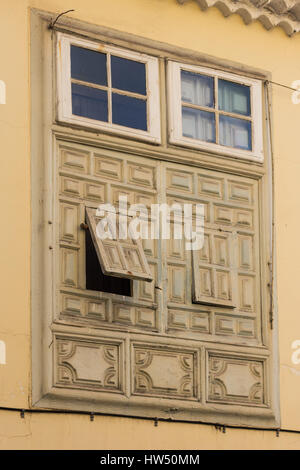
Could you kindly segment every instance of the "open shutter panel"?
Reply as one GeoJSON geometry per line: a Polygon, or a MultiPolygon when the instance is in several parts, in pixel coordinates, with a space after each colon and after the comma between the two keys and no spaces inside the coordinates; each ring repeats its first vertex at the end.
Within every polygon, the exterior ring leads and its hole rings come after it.
{"type": "Polygon", "coordinates": [[[105,275],[114,276],[124,278],[143,280],[151,282],[153,278],[140,240],[134,240],[129,233],[127,239],[122,239],[118,238],[118,229],[112,240],[110,238],[103,240],[97,236],[97,225],[102,218],[96,215],[96,209],[86,208],[86,219],[102,270],[105,275]]]}

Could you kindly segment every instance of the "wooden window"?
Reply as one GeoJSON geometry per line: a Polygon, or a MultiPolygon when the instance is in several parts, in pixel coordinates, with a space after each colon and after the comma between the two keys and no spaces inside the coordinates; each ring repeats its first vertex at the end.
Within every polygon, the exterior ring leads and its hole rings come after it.
{"type": "Polygon", "coordinates": [[[111,219],[107,218],[109,227],[108,230],[112,238],[100,239],[97,227],[102,218],[97,215],[97,210],[90,208],[86,208],[86,215],[87,221],[94,245],[96,250],[103,274],[112,276],[150,281],[153,279],[147,260],[142,247],[141,241],[138,239],[135,240],[131,234],[129,225],[128,231],[128,235],[125,239],[120,238],[120,225],[116,216],[116,227],[114,227],[111,219]]]}
{"type": "MultiPolygon", "coordinates": [[[[170,142],[190,148],[181,154],[164,143],[153,153],[153,145],[135,143],[138,138],[158,143],[160,136],[157,59],[73,36],[58,33],[58,91],[59,125],[52,127],[51,112],[57,102],[42,98],[51,94],[47,80],[42,94],[35,86],[32,110],[45,110],[45,117],[33,111],[33,126],[36,130],[32,166],[35,172],[33,201],[46,201],[33,207],[33,279],[33,313],[35,324],[33,339],[33,358],[43,361],[34,370],[33,402],[36,406],[84,411],[109,409],[112,413],[136,416],[211,422],[247,426],[278,427],[276,380],[277,356],[273,349],[273,333],[270,327],[273,293],[269,291],[269,262],[271,258],[270,176],[269,158],[263,161],[261,135],[262,109],[261,86],[258,81],[197,66],[186,66],[174,62],[175,50],[169,63],[168,101],[161,101],[162,116],[170,112],[170,142]],[[128,207],[142,205],[148,210],[148,234],[158,217],[151,209],[153,204],[182,205],[191,204],[193,221],[196,203],[204,206],[204,247],[198,251],[187,250],[185,239],[174,237],[174,217],[170,217],[170,238],[164,237],[161,225],[158,235],[139,241],[131,237],[97,238],[97,227],[101,217],[95,212],[102,203],[117,208],[122,196],[127,197],[128,207]],[[147,129],[143,119],[127,121],[120,109],[131,99],[147,105],[147,129]],[[83,136],[78,126],[97,130],[93,138],[83,136]],[[193,120],[200,123],[192,136],[186,135],[193,120]],[[228,155],[245,161],[228,161],[228,155]],[[109,144],[102,131],[110,132],[109,144]],[[80,230],[83,223],[89,225],[89,230],[80,230]],[[250,160],[263,163],[254,166],[250,160]]],[[[33,28],[32,44],[41,35],[46,48],[34,47],[33,75],[41,80],[51,75],[52,59],[49,54],[52,37],[46,28],[33,28]]],[[[160,58],[162,71],[170,46],[159,50],[150,44],[153,54],[160,58]]],[[[160,83],[163,97],[165,86],[162,72],[160,83]]],[[[144,48],[144,39],[133,47],[144,48]]],[[[185,59],[190,62],[195,57],[191,52],[185,59]]],[[[186,51],[180,50],[178,60],[186,51]]]]}
{"type": "Polygon", "coordinates": [[[158,60],[150,56],[64,35],[59,33],[58,38],[58,120],[121,134],[158,143],[160,142],[160,129],[158,71],[158,60]]]}
{"type": "Polygon", "coordinates": [[[168,67],[169,110],[170,138],[171,143],[204,149],[228,155],[259,161],[263,161],[262,138],[262,97],[261,82],[208,68],[186,65],[169,61],[168,67]]]}

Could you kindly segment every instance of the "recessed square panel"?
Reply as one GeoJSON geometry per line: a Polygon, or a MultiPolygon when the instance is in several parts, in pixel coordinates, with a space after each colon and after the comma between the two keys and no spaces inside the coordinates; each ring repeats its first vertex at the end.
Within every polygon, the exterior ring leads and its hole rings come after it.
{"type": "Polygon", "coordinates": [[[105,251],[105,255],[108,261],[108,264],[111,269],[118,269],[122,270],[126,268],[125,264],[122,262],[122,258],[121,258],[119,249],[117,244],[113,242],[103,241],[103,246],[105,251]]]}
{"type": "Polygon", "coordinates": [[[122,246],[124,255],[128,268],[130,272],[143,272],[144,270],[143,264],[141,259],[140,256],[139,251],[137,247],[127,246],[122,246]]]}

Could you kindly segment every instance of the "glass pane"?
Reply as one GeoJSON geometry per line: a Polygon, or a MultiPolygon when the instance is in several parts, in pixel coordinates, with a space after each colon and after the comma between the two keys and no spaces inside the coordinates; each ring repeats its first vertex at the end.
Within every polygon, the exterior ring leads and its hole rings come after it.
{"type": "Polygon", "coordinates": [[[218,89],[219,109],[227,112],[240,114],[249,116],[251,115],[250,102],[250,87],[248,86],[219,79],[218,84],[218,89]]]}
{"type": "Polygon", "coordinates": [[[215,131],[215,115],[214,113],[183,107],[182,110],[182,128],[183,136],[201,140],[209,142],[216,142],[215,131]]]}
{"type": "Polygon", "coordinates": [[[71,48],[71,77],[78,80],[84,81],[101,85],[107,85],[106,54],[72,45],[71,48]]]}
{"type": "Polygon", "coordinates": [[[112,83],[112,87],[117,89],[134,92],[139,94],[146,95],[146,75],[145,64],[131,60],[126,59],[119,57],[111,56],[111,67],[112,83]]]}
{"type": "Polygon", "coordinates": [[[182,100],[186,102],[202,106],[210,107],[214,107],[214,78],[198,74],[185,71],[181,70],[181,88],[182,100]]]}
{"type": "Polygon", "coordinates": [[[93,88],[76,84],[72,84],[72,113],[75,115],[81,116],[101,121],[108,122],[108,112],[107,93],[106,91],[93,88]]]}
{"type": "Polygon", "coordinates": [[[114,93],[112,95],[112,123],[132,128],[144,130],[147,130],[147,105],[146,100],[138,99],[114,93]]]}
{"type": "Polygon", "coordinates": [[[245,120],[234,118],[228,116],[220,115],[219,128],[220,140],[220,144],[223,145],[248,150],[252,150],[251,126],[251,122],[245,120]]]}

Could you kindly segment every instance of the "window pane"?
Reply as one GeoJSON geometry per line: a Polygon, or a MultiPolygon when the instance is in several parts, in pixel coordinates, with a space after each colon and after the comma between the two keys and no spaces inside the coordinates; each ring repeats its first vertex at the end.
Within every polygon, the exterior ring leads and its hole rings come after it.
{"type": "Polygon", "coordinates": [[[202,106],[214,107],[214,78],[198,74],[185,71],[181,70],[181,86],[182,100],[186,102],[202,106]]]}
{"type": "Polygon", "coordinates": [[[238,148],[249,150],[253,149],[252,148],[251,135],[251,122],[245,120],[234,118],[228,116],[220,115],[219,128],[220,126],[220,144],[223,145],[238,148]]]}
{"type": "Polygon", "coordinates": [[[114,93],[112,95],[112,123],[132,128],[144,130],[147,130],[147,104],[145,100],[138,99],[114,93]]]}
{"type": "Polygon", "coordinates": [[[250,104],[250,87],[248,86],[219,79],[218,84],[218,89],[219,109],[225,111],[249,116],[251,115],[250,104]]]}
{"type": "Polygon", "coordinates": [[[112,87],[117,89],[134,92],[139,94],[146,95],[146,75],[145,64],[143,63],[114,56],[111,56],[111,67],[112,83],[112,87]]]}
{"type": "Polygon", "coordinates": [[[107,93],[106,91],[93,88],[72,83],[72,113],[76,115],[107,122],[108,120],[108,114],[107,93]]]}
{"type": "Polygon", "coordinates": [[[182,110],[182,128],[183,136],[201,140],[209,142],[216,142],[215,131],[215,114],[213,113],[199,110],[183,107],[182,110]]]}
{"type": "Polygon", "coordinates": [[[106,54],[72,45],[71,48],[71,77],[75,79],[97,84],[102,85],[107,85],[106,54]]]}

